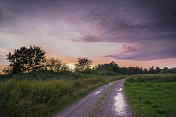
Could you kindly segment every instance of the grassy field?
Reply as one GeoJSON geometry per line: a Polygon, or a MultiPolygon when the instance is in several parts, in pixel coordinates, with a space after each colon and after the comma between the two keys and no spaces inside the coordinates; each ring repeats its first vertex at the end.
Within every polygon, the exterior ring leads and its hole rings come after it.
{"type": "Polygon", "coordinates": [[[139,117],[166,117],[173,116],[173,113],[176,112],[176,74],[157,74],[153,75],[149,74],[150,75],[137,75],[129,76],[125,84],[125,92],[129,103],[133,112],[134,116],[139,117]]]}
{"type": "Polygon", "coordinates": [[[15,80],[11,79],[7,81],[3,82],[0,83],[0,103],[8,117],[38,117],[51,116],[66,107],[74,102],[84,96],[89,92],[99,86],[109,82],[123,78],[125,77],[123,76],[108,76],[110,77],[105,77],[74,79],[52,80],[47,81],[37,80],[15,80]]]}

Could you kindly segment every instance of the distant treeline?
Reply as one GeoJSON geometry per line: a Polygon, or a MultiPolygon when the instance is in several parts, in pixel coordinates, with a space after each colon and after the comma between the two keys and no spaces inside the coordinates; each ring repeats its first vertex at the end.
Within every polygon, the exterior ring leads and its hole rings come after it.
{"type": "Polygon", "coordinates": [[[116,63],[112,61],[111,63],[107,64],[103,64],[96,66],[95,70],[96,69],[98,71],[106,71],[110,72],[110,71],[115,73],[127,75],[138,74],[154,74],[163,73],[165,74],[170,73],[174,73],[172,74],[176,73],[176,68],[172,68],[170,69],[166,67],[165,67],[162,69],[158,67],[154,68],[154,66],[153,66],[148,69],[144,68],[144,69],[141,67],[119,67],[116,63]]]}
{"type": "Polygon", "coordinates": [[[140,67],[120,67],[113,61],[109,63],[105,64],[98,64],[97,66],[93,67],[92,66],[93,61],[88,59],[87,57],[83,57],[78,58],[77,64],[75,64],[75,69],[70,69],[68,65],[61,60],[57,58],[46,58],[46,52],[40,47],[33,45],[35,46],[30,46],[29,48],[25,47],[21,47],[21,48],[15,50],[13,53],[9,52],[7,56],[7,60],[9,61],[10,65],[2,70],[6,74],[17,74],[35,72],[57,73],[62,74],[67,74],[75,72],[87,74],[96,74],[100,73],[108,75],[125,74],[123,75],[142,74],[149,74],[168,73],[176,73],[176,68],[172,68],[170,69],[166,67],[164,69],[160,69],[159,67],[154,68],[153,66],[148,69],[140,67]]]}

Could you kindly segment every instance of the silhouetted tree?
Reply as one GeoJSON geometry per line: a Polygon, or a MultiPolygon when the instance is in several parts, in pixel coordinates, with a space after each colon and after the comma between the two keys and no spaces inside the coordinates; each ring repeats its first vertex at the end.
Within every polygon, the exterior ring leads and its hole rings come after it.
{"type": "Polygon", "coordinates": [[[78,58],[78,62],[79,63],[75,64],[75,71],[83,71],[90,70],[91,66],[93,61],[88,59],[87,57],[82,58],[80,57],[78,58]]]}
{"type": "Polygon", "coordinates": [[[156,73],[160,73],[161,71],[162,70],[158,67],[156,67],[156,73]]]}
{"type": "Polygon", "coordinates": [[[8,66],[4,68],[3,68],[2,72],[6,74],[8,74],[12,73],[12,67],[8,66]]]}
{"type": "Polygon", "coordinates": [[[109,75],[114,75],[118,73],[120,73],[120,69],[118,65],[113,61],[112,62],[104,64],[99,64],[96,66],[96,70],[100,72],[105,73],[109,75]]]}
{"type": "Polygon", "coordinates": [[[138,71],[137,74],[143,74],[143,68],[141,67],[142,68],[137,67],[138,71]]]}
{"type": "Polygon", "coordinates": [[[146,74],[148,73],[148,70],[145,68],[144,67],[143,73],[146,74]]]}
{"type": "Polygon", "coordinates": [[[118,72],[119,68],[119,67],[113,60],[112,62],[105,64],[98,64],[97,68],[95,68],[99,71],[109,71],[118,72]]]}
{"type": "Polygon", "coordinates": [[[12,73],[16,74],[21,73],[28,71],[28,72],[31,71],[35,71],[39,70],[42,66],[42,63],[46,62],[45,61],[45,51],[41,49],[41,48],[37,46],[38,47],[34,46],[30,46],[30,48],[22,47],[20,49],[16,49],[14,52],[14,53],[9,52],[9,54],[7,56],[7,60],[9,60],[10,64],[9,66],[12,71],[12,73]]]}
{"type": "Polygon", "coordinates": [[[50,59],[46,59],[46,63],[45,68],[46,66],[45,70],[52,72],[60,72],[58,73],[64,72],[69,70],[69,67],[63,62],[62,61],[62,60],[55,58],[48,58],[50,59]]]}
{"type": "Polygon", "coordinates": [[[153,74],[156,73],[155,68],[154,70],[154,66],[153,66],[149,68],[149,74],[153,74]]]}
{"type": "Polygon", "coordinates": [[[161,70],[161,73],[169,73],[169,71],[168,67],[163,67],[165,68],[161,70]]]}
{"type": "Polygon", "coordinates": [[[27,58],[29,67],[28,66],[28,71],[36,71],[40,70],[43,66],[43,64],[44,64],[46,60],[46,55],[45,57],[46,52],[45,51],[40,48],[42,47],[37,46],[33,45],[35,46],[30,46],[29,50],[28,48],[27,58]]]}
{"type": "Polygon", "coordinates": [[[170,71],[171,69],[171,73],[176,73],[176,68],[171,68],[170,71]]]}

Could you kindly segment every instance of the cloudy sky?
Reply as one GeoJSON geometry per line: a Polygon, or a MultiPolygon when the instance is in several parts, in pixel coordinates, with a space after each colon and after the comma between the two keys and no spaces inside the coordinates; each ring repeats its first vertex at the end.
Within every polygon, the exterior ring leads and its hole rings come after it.
{"type": "Polygon", "coordinates": [[[116,61],[121,66],[139,66],[148,67],[152,65],[162,67],[166,66],[169,67],[176,67],[176,0],[0,0],[0,65],[7,65],[8,63],[5,59],[7,53],[22,46],[37,45],[45,49],[48,57],[58,57],[66,62],[73,65],[78,57],[87,57],[93,60],[95,64],[116,61]]]}

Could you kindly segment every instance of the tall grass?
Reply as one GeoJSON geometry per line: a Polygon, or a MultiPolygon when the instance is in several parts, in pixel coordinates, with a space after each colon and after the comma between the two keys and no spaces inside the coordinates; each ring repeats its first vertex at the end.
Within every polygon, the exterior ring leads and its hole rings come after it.
{"type": "Polygon", "coordinates": [[[6,81],[10,79],[26,80],[41,80],[46,81],[51,80],[66,79],[71,79],[84,78],[88,78],[92,77],[91,78],[103,77],[116,76],[120,74],[112,74],[105,72],[89,73],[73,72],[69,71],[65,73],[49,72],[32,72],[28,73],[12,74],[0,74],[0,81],[6,81]]]}
{"type": "Polygon", "coordinates": [[[139,74],[137,75],[132,75],[127,77],[127,82],[137,82],[135,81],[140,82],[148,82],[152,81],[167,82],[175,82],[176,80],[176,74],[139,74]]]}
{"type": "Polygon", "coordinates": [[[51,115],[67,106],[86,94],[91,90],[103,84],[119,79],[124,78],[124,76],[110,76],[112,77],[102,78],[90,78],[71,80],[52,80],[48,81],[34,80],[17,80],[11,79],[5,82],[1,82],[0,85],[0,103],[8,117],[43,117],[48,115],[52,116],[51,115]]]}

